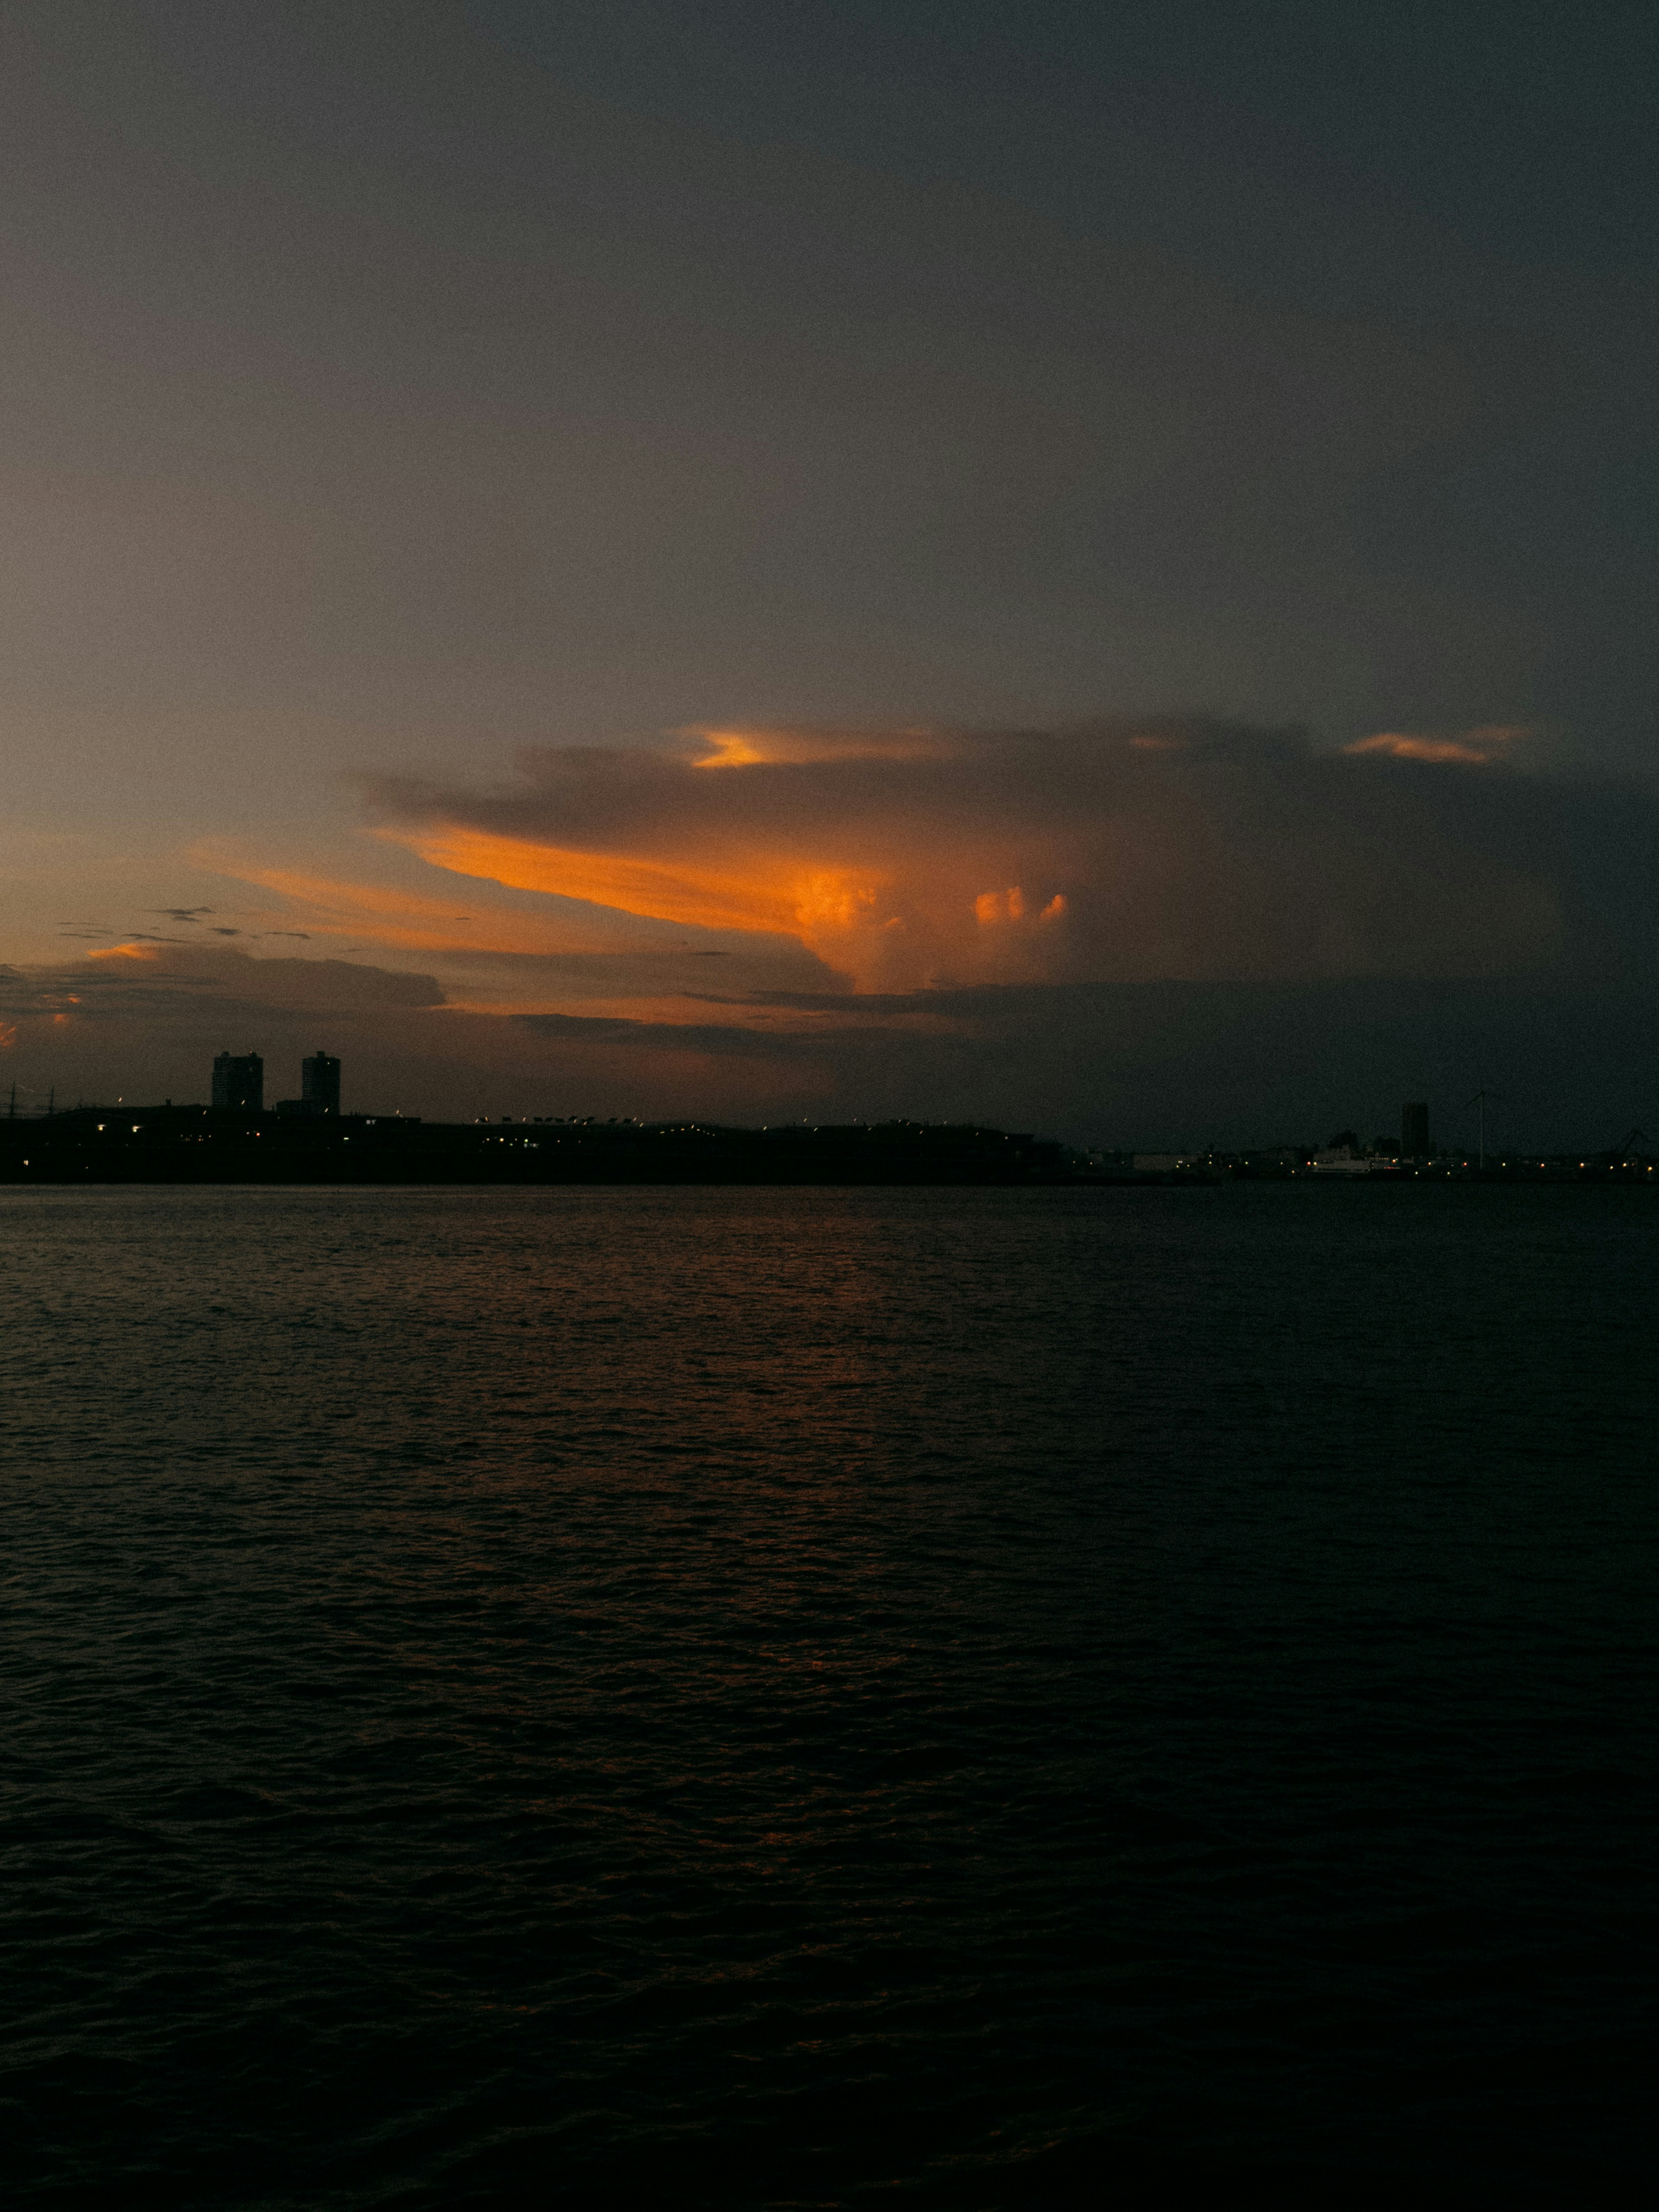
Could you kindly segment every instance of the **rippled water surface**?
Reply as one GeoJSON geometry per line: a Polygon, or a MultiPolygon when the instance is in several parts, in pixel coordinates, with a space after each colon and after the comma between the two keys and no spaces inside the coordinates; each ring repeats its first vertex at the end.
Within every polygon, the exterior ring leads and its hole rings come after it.
{"type": "Polygon", "coordinates": [[[707,2207],[1142,2203],[1182,2185],[1505,2202],[1642,2191],[1654,2024],[1659,1212],[1645,1192],[1298,1186],[1134,1191],[58,1191],[4,1194],[3,1463],[3,2135],[31,2202],[315,2208],[642,2200],[707,2207]]]}

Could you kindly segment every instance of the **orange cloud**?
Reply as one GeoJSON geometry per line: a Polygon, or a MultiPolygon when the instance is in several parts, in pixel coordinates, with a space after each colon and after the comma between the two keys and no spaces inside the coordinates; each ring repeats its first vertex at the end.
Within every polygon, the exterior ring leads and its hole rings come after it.
{"type": "Polygon", "coordinates": [[[1485,763],[1514,734],[1490,728],[1446,739],[1387,733],[1329,754],[1296,734],[1194,724],[1057,732],[716,731],[701,734],[708,756],[648,746],[528,748],[517,783],[483,792],[386,777],[368,786],[386,835],[442,869],[677,924],[790,938],[866,993],[979,983],[1485,972],[1542,957],[1560,928],[1560,903],[1510,837],[1419,785],[1379,773],[1383,757],[1446,763],[1485,763]]]}
{"type": "Polygon", "coordinates": [[[437,900],[398,890],[344,881],[295,869],[240,864],[234,869],[239,879],[271,890],[305,911],[308,922],[320,933],[365,937],[375,943],[423,951],[458,948],[517,951],[541,949],[537,918],[523,923],[507,915],[492,915],[478,927],[463,928],[473,918],[456,914],[454,899],[437,900]]]}
{"type": "Polygon", "coordinates": [[[1492,755],[1462,742],[1393,733],[1381,733],[1368,738],[1353,742],[1343,750],[1351,756],[1381,754],[1394,757],[1434,763],[1461,763],[1485,764],[1492,755]]]}
{"type": "MultiPolygon", "coordinates": [[[[351,881],[296,867],[265,865],[210,846],[198,848],[192,857],[198,865],[276,893],[294,908],[309,933],[320,937],[343,937],[406,951],[540,955],[609,950],[611,941],[602,927],[586,927],[566,915],[520,912],[479,905],[453,892],[439,899],[398,888],[351,881]],[[475,905],[473,913],[457,912],[462,902],[475,905]]],[[[454,872],[490,876],[506,884],[513,878],[496,871],[460,869],[454,872]]]]}
{"type": "Polygon", "coordinates": [[[948,757],[953,750],[952,734],[927,726],[892,729],[826,729],[806,726],[717,727],[692,726],[677,734],[696,738],[711,750],[692,764],[705,769],[763,764],[801,763],[853,760],[912,760],[948,757]]]}
{"type": "Polygon", "coordinates": [[[586,902],[634,915],[706,928],[809,934],[826,926],[845,927],[878,898],[880,879],[859,872],[751,863],[747,872],[708,871],[691,865],[671,866],[626,855],[570,850],[475,830],[456,830],[406,839],[421,858],[453,872],[586,902]]]}
{"type": "Polygon", "coordinates": [[[1484,725],[1469,731],[1461,738],[1437,738],[1405,733],[1386,732],[1350,743],[1343,750],[1350,756],[1381,755],[1428,763],[1486,765],[1499,756],[1505,746],[1531,732],[1527,726],[1484,725]]]}
{"type": "Polygon", "coordinates": [[[979,895],[974,904],[975,918],[981,926],[990,926],[1005,920],[1017,921],[1024,918],[1025,908],[1024,893],[1020,887],[1014,885],[1003,893],[988,892],[979,895]]]}

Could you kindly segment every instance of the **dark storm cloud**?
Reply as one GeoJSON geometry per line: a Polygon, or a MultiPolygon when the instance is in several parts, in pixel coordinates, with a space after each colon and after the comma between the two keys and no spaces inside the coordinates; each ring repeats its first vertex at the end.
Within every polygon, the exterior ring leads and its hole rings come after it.
{"type": "Polygon", "coordinates": [[[540,746],[523,752],[516,783],[489,789],[380,777],[368,793],[383,823],[448,865],[643,909],[696,918],[698,901],[750,903],[757,927],[794,929],[823,958],[872,989],[927,982],[1213,980],[1648,971],[1659,943],[1659,801],[1643,789],[1507,766],[1524,733],[1483,730],[1457,737],[1393,736],[1333,752],[1292,732],[1170,721],[1054,732],[726,732],[680,750],[540,746]]]}

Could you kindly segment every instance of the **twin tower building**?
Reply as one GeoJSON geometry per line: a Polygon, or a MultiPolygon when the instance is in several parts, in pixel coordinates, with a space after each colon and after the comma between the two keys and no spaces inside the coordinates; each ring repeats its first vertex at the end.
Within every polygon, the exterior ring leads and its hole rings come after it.
{"type": "MultiPolygon", "coordinates": [[[[213,1062],[212,1106],[258,1113],[264,1111],[264,1060],[258,1054],[236,1055],[222,1051],[213,1062]]],[[[319,1050],[301,1062],[302,1087],[300,1099],[277,1102],[276,1112],[291,1115],[337,1115],[340,1112],[341,1064],[339,1058],[319,1050]]]]}

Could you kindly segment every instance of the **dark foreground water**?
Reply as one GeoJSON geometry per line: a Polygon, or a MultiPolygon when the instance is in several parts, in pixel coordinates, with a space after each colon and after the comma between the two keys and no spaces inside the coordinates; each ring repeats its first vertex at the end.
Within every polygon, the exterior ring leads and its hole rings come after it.
{"type": "Polygon", "coordinates": [[[1,1764],[4,2169],[26,2202],[320,2208],[644,2201],[677,2206],[1040,2206],[1276,2191],[1292,2201],[1650,2202],[1656,1905],[1659,1207],[1645,1191],[1305,1186],[1147,1191],[106,1191],[5,1195],[1,1764]]]}

